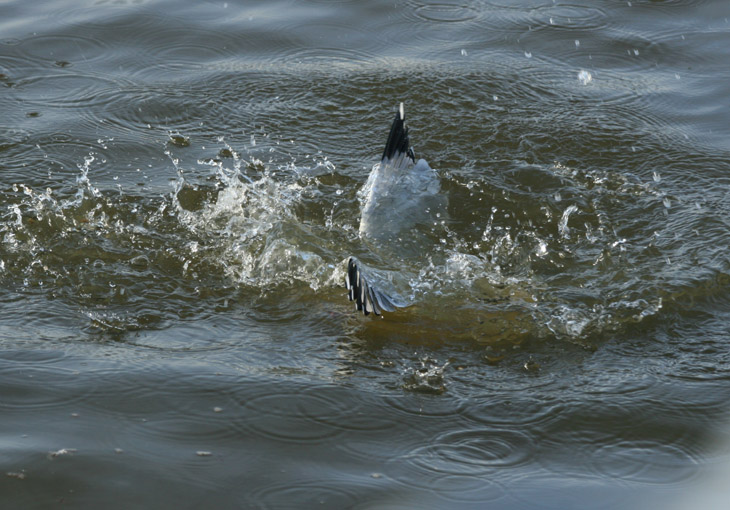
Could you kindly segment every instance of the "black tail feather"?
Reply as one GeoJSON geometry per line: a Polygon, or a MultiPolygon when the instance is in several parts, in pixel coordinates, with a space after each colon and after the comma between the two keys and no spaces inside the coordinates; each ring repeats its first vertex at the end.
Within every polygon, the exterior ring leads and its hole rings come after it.
{"type": "Polygon", "coordinates": [[[411,161],[415,163],[415,157],[409,143],[408,128],[405,123],[405,116],[403,104],[401,103],[392,125],[383,154],[382,159],[394,160],[398,154],[404,154],[408,156],[411,161]]]}

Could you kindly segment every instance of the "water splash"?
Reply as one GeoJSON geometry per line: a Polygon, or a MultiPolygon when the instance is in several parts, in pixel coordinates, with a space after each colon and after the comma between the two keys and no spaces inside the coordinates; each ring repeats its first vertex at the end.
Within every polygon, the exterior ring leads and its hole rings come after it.
{"type": "Polygon", "coordinates": [[[578,210],[577,205],[571,205],[564,211],[558,224],[558,232],[562,238],[567,239],[570,237],[570,228],[568,227],[568,223],[570,215],[578,210]]]}

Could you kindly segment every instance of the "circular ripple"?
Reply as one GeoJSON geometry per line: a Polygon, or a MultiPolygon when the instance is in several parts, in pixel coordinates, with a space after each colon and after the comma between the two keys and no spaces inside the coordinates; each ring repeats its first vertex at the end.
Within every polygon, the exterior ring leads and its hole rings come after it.
{"type": "Polygon", "coordinates": [[[571,30],[575,29],[586,30],[593,30],[605,28],[608,25],[606,13],[601,9],[597,7],[563,4],[565,5],[554,5],[544,6],[534,10],[531,14],[534,24],[559,29],[571,30]]]}
{"type": "Polygon", "coordinates": [[[445,22],[453,23],[454,22],[463,22],[475,19],[478,15],[475,9],[467,5],[463,5],[444,3],[435,3],[431,4],[423,4],[416,7],[415,12],[416,16],[426,21],[445,22]]]}
{"type": "Polygon", "coordinates": [[[495,429],[476,429],[466,431],[450,432],[439,436],[434,443],[415,450],[408,455],[409,461],[420,469],[441,474],[446,473],[453,475],[468,475],[485,474],[496,468],[514,467],[531,461],[534,456],[534,440],[527,434],[521,432],[495,429]]]}
{"type": "Polygon", "coordinates": [[[52,62],[77,63],[82,62],[89,64],[108,58],[109,48],[102,40],[76,35],[41,35],[24,39],[19,46],[19,52],[29,60],[52,62]]]}
{"type": "Polygon", "coordinates": [[[222,439],[238,437],[240,432],[233,422],[232,418],[225,413],[215,413],[211,409],[206,415],[185,415],[174,411],[168,417],[148,420],[140,429],[145,435],[152,434],[159,438],[167,440],[173,440],[193,446],[199,446],[202,440],[204,444],[219,444],[222,439]]]}
{"type": "Polygon", "coordinates": [[[98,97],[103,104],[98,111],[93,111],[92,115],[103,112],[105,124],[134,133],[139,133],[140,129],[162,126],[173,128],[177,126],[189,126],[194,120],[202,118],[209,114],[205,105],[193,101],[175,89],[164,87],[152,90],[148,87],[127,87],[100,91],[98,97]]]}
{"type": "Polygon", "coordinates": [[[11,148],[24,145],[30,139],[30,133],[24,129],[5,127],[0,126],[0,153],[11,148]]]}
{"type": "Polygon", "coordinates": [[[337,66],[371,64],[378,59],[376,50],[379,43],[378,38],[372,37],[372,33],[349,26],[327,23],[313,23],[306,26],[307,34],[297,34],[297,26],[286,27],[282,28],[288,36],[288,40],[278,42],[283,46],[276,54],[275,59],[298,64],[332,64],[337,66]],[[319,33],[326,34],[326,38],[312,40],[308,34],[319,33]],[[319,41],[326,41],[330,44],[324,45],[319,41]]]}
{"type": "Polygon", "coordinates": [[[597,473],[612,479],[618,479],[645,484],[664,484],[677,483],[687,480],[697,473],[697,462],[686,452],[674,445],[651,441],[631,442],[626,441],[601,446],[591,457],[594,469],[597,473]]]}
{"type": "Polygon", "coordinates": [[[51,366],[19,366],[15,364],[0,371],[0,376],[3,381],[3,395],[0,401],[0,409],[42,410],[51,408],[66,407],[88,398],[92,385],[78,371],[51,366]]]}
{"type": "Polygon", "coordinates": [[[348,490],[350,484],[333,480],[329,486],[321,480],[309,480],[272,484],[256,490],[251,493],[251,500],[257,508],[273,509],[290,508],[352,508],[358,501],[357,494],[348,490]]]}
{"type": "Polygon", "coordinates": [[[178,28],[167,28],[158,20],[154,29],[146,32],[143,39],[137,41],[142,55],[129,53],[125,58],[128,68],[132,70],[135,79],[148,79],[158,80],[164,71],[183,71],[189,74],[191,70],[208,68],[218,61],[230,59],[235,57],[235,52],[231,49],[236,47],[236,41],[222,33],[212,34],[203,30],[187,28],[183,32],[178,28]],[[154,65],[139,66],[138,62],[140,58],[154,65]]]}
{"type": "Polygon", "coordinates": [[[548,398],[531,397],[516,395],[515,398],[498,402],[487,402],[468,406],[464,412],[464,417],[486,425],[495,425],[505,427],[521,427],[539,424],[543,427],[552,422],[559,421],[561,412],[565,409],[564,405],[548,398]]]}
{"type": "Polygon", "coordinates": [[[103,76],[84,74],[54,74],[56,75],[38,76],[21,80],[18,85],[22,92],[22,97],[27,104],[40,107],[95,107],[103,104],[103,98],[98,92],[107,89],[113,89],[119,86],[118,82],[103,76]]]}
{"type": "Polygon", "coordinates": [[[350,402],[345,406],[336,406],[342,408],[334,413],[315,407],[305,407],[302,412],[307,418],[324,425],[337,427],[343,430],[361,431],[384,431],[392,429],[397,423],[394,418],[381,412],[382,402],[364,402],[359,401],[364,395],[355,395],[342,387],[317,387],[305,390],[302,394],[311,398],[316,397],[320,399],[325,398],[331,403],[330,410],[338,403],[350,402]],[[359,400],[353,401],[354,397],[359,400]]]}
{"type": "Polygon", "coordinates": [[[416,416],[445,417],[451,419],[465,412],[465,401],[461,400],[447,399],[437,399],[424,401],[423,399],[406,396],[400,397],[388,397],[384,398],[384,402],[399,413],[412,416],[416,416]]]}
{"type": "Polygon", "coordinates": [[[484,14],[482,15],[480,23],[494,31],[516,33],[521,33],[529,31],[534,22],[532,15],[533,9],[547,8],[553,5],[542,2],[538,2],[534,7],[524,6],[515,7],[509,4],[503,5],[493,2],[488,2],[486,6],[484,14]]]}
{"type": "Polygon", "coordinates": [[[244,426],[263,436],[278,440],[298,442],[309,442],[330,439],[340,434],[345,429],[339,424],[345,424],[352,412],[349,401],[331,396],[326,386],[303,393],[300,386],[288,385],[282,388],[262,390],[260,396],[255,396],[245,402],[244,409],[247,414],[244,426]]]}

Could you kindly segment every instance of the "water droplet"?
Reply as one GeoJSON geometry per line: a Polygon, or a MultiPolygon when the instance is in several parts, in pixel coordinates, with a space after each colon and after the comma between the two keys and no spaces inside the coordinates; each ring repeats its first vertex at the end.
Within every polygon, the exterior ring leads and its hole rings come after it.
{"type": "Polygon", "coordinates": [[[467,56],[468,54],[466,49],[461,49],[461,55],[463,56],[467,56]]]}
{"type": "Polygon", "coordinates": [[[578,78],[580,82],[584,85],[586,85],[592,81],[592,77],[591,73],[585,70],[581,70],[578,74],[578,78]]]}
{"type": "Polygon", "coordinates": [[[575,42],[576,49],[577,48],[580,46],[580,41],[577,39],[573,42],[575,42]]]}
{"type": "Polygon", "coordinates": [[[497,95],[493,95],[493,99],[494,101],[498,101],[498,97],[497,95]]]}

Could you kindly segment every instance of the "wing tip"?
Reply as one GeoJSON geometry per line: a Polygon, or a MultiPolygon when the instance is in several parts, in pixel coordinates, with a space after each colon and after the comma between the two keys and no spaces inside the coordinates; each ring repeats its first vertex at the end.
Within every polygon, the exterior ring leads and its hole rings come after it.
{"type": "Polygon", "coordinates": [[[345,280],[346,287],[348,291],[348,299],[355,302],[355,309],[362,312],[366,317],[372,313],[377,316],[382,316],[382,311],[392,312],[396,310],[397,306],[393,303],[393,299],[385,293],[371,286],[366,275],[364,275],[357,261],[353,256],[348,259],[348,265],[345,280]]]}

